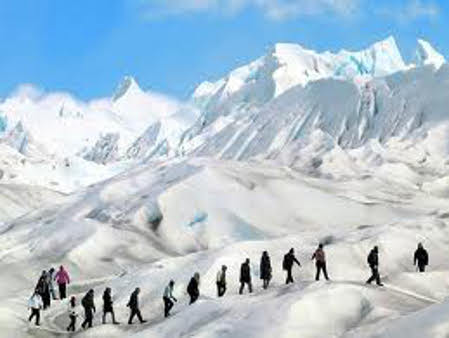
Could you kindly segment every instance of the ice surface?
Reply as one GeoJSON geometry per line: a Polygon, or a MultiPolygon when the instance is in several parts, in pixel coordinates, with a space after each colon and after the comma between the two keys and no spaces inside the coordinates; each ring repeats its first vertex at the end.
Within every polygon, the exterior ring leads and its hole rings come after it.
{"type": "Polygon", "coordinates": [[[76,333],[81,337],[275,337],[398,337],[445,337],[448,331],[449,253],[449,130],[448,111],[449,69],[426,43],[421,42],[423,62],[413,66],[405,65],[392,37],[359,52],[318,53],[294,44],[276,44],[266,55],[215,83],[205,83],[196,90],[190,103],[166,102],[166,98],[143,91],[132,77],[125,78],[114,97],[83,103],[66,94],[45,94],[28,85],[0,104],[1,115],[9,118],[0,143],[0,270],[0,337],[44,337],[65,335],[68,304],[57,302],[44,313],[40,330],[27,323],[26,302],[41,271],[64,263],[73,277],[68,292],[80,299],[88,289],[95,288],[98,311],[93,329],[76,333]],[[101,295],[107,285],[113,289],[116,316],[125,324],[129,310],[125,305],[132,290],[140,285],[142,313],[148,321],[145,325],[100,325],[101,295]],[[374,245],[380,246],[380,271],[386,288],[364,285],[369,273],[365,256],[374,245]],[[330,281],[314,282],[315,267],[310,257],[320,242],[325,244],[330,281]],[[240,263],[250,257],[255,293],[238,296],[238,278],[240,263]],[[281,258],[293,246],[303,267],[294,269],[295,284],[286,286],[281,258]],[[176,280],[174,294],[179,300],[170,319],[162,319],[162,292],[170,279],[176,280]],[[269,290],[262,290],[259,274],[259,258],[263,250],[270,252],[274,276],[269,290]],[[427,273],[419,275],[413,265],[413,252],[421,241],[431,254],[427,273]],[[192,306],[187,306],[186,284],[196,270],[201,274],[201,298],[192,306]],[[216,298],[215,281],[217,270],[225,263],[228,267],[228,291],[224,298],[216,298]]]}

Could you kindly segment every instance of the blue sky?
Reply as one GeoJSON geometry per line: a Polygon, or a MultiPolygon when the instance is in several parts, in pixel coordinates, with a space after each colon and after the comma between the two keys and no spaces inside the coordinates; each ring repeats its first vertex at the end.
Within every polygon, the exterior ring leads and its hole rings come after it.
{"type": "Polygon", "coordinates": [[[220,77],[232,69],[264,54],[269,46],[277,42],[296,42],[317,50],[359,49],[390,35],[395,36],[405,56],[411,56],[418,36],[428,40],[447,57],[449,52],[449,3],[445,0],[198,0],[5,0],[0,3],[0,37],[2,44],[0,55],[0,97],[5,97],[21,84],[32,83],[47,91],[62,90],[69,91],[83,99],[110,95],[123,75],[134,75],[143,88],[170,94],[182,99],[187,97],[201,81],[220,77]]]}

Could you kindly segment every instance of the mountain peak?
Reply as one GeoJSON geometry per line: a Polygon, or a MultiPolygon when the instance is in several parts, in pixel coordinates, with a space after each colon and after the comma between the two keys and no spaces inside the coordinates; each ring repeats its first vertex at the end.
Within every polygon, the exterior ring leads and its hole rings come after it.
{"type": "Polygon", "coordinates": [[[142,91],[134,77],[130,76],[125,76],[120,83],[117,88],[113,97],[113,101],[117,101],[118,100],[126,94],[132,92],[140,92],[142,91]]]}
{"type": "Polygon", "coordinates": [[[446,62],[444,56],[439,53],[430,43],[422,39],[418,39],[417,43],[418,43],[415,56],[415,62],[417,66],[434,65],[437,69],[441,67],[441,65],[446,62]]]}

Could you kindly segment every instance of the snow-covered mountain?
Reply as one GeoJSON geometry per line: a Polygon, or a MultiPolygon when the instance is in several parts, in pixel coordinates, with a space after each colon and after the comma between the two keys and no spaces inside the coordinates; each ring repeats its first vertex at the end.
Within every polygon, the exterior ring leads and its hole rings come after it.
{"type": "MultiPolygon", "coordinates": [[[[113,97],[97,99],[87,102],[81,101],[66,93],[43,93],[30,86],[24,86],[20,88],[11,96],[0,102],[0,116],[2,116],[2,134],[6,135],[17,126],[21,126],[33,140],[35,144],[45,153],[62,157],[78,155],[82,156],[91,150],[104,135],[113,133],[120,135],[117,146],[119,154],[125,154],[126,150],[145,129],[152,123],[158,123],[165,124],[165,119],[172,118],[180,111],[184,111],[187,120],[196,117],[192,109],[182,108],[182,104],[171,98],[157,93],[143,91],[132,77],[125,77],[113,97]]],[[[21,147],[18,151],[25,153],[26,147],[21,147]]],[[[176,119],[181,123],[182,119],[176,119]]]]}
{"type": "Polygon", "coordinates": [[[257,60],[230,73],[221,80],[200,84],[187,104],[141,90],[134,79],[126,77],[113,97],[84,102],[62,93],[44,94],[31,87],[24,87],[0,104],[0,269],[5,272],[0,280],[0,336],[42,337],[62,335],[68,320],[66,303],[57,301],[42,316],[42,328],[38,329],[26,322],[26,302],[41,271],[64,263],[73,277],[68,292],[80,300],[87,290],[94,287],[98,309],[104,288],[112,286],[116,316],[124,323],[128,315],[127,300],[132,289],[142,287],[141,308],[148,323],[141,325],[101,325],[98,313],[93,329],[76,333],[82,337],[255,337],[438,338],[448,335],[449,245],[449,67],[443,57],[428,43],[420,39],[414,60],[407,65],[391,37],[359,52],[318,53],[293,44],[279,44],[257,60]],[[369,273],[365,257],[374,245],[380,246],[380,271],[385,288],[365,286],[369,273]],[[318,243],[324,243],[331,282],[315,282],[311,257],[318,243]],[[253,295],[238,295],[240,263],[250,257],[254,288],[253,295]],[[175,295],[178,299],[171,318],[162,319],[162,292],[170,279],[176,280],[175,295]],[[294,270],[295,285],[285,285],[282,257],[293,246],[302,265],[294,270]],[[259,283],[259,258],[264,249],[270,253],[274,276],[267,291],[259,283]],[[427,273],[417,274],[412,256],[418,242],[423,242],[431,255],[427,273]],[[190,307],[185,286],[194,272],[201,273],[201,297],[190,307]],[[227,264],[228,291],[223,298],[216,297],[215,283],[217,270],[227,264]]]}

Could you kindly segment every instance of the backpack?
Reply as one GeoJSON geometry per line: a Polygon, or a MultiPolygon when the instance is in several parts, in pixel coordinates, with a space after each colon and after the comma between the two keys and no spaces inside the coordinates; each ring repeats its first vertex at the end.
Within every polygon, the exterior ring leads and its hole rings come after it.
{"type": "Polygon", "coordinates": [[[82,298],[81,305],[85,308],[89,307],[88,306],[88,303],[87,296],[86,296],[82,298]]]}
{"type": "Polygon", "coordinates": [[[367,259],[367,263],[370,265],[374,265],[375,262],[373,261],[375,260],[374,253],[375,252],[371,251],[368,256],[367,259]]]}
{"type": "Polygon", "coordinates": [[[288,254],[285,254],[283,259],[283,263],[282,264],[283,270],[288,270],[288,254]]]}

